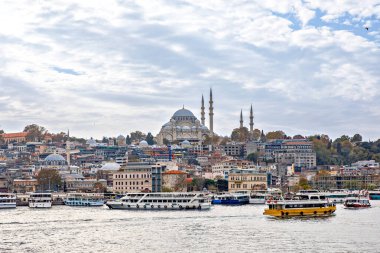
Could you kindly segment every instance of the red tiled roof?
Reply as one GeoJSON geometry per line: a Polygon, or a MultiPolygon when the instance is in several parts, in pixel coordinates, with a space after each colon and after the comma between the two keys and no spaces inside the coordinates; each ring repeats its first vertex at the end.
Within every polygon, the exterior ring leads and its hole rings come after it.
{"type": "Polygon", "coordinates": [[[26,132],[21,132],[17,133],[7,133],[1,134],[3,138],[13,138],[26,137],[28,133],[26,132]]]}
{"type": "Polygon", "coordinates": [[[185,174],[187,173],[180,171],[176,170],[172,170],[170,171],[165,172],[162,174],[185,174]]]}

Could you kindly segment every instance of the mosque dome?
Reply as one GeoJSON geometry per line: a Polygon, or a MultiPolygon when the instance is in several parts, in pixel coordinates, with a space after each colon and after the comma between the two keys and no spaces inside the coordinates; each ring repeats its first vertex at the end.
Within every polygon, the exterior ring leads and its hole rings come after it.
{"type": "Polygon", "coordinates": [[[187,140],[185,140],[181,143],[182,147],[187,147],[191,146],[191,143],[187,140]]]}
{"type": "Polygon", "coordinates": [[[62,162],[66,161],[64,157],[58,154],[51,154],[47,156],[44,160],[46,162],[62,162]]]}
{"type": "Polygon", "coordinates": [[[142,147],[148,147],[149,146],[147,142],[148,141],[143,140],[141,142],[140,140],[139,146],[142,147]]]}
{"type": "Polygon", "coordinates": [[[102,170],[115,171],[119,170],[121,166],[119,164],[115,163],[106,163],[99,169],[102,170]]]}
{"type": "Polygon", "coordinates": [[[124,140],[126,138],[122,135],[120,135],[116,138],[119,140],[124,140]]]}
{"type": "Polygon", "coordinates": [[[179,117],[195,117],[193,113],[191,111],[184,108],[183,108],[179,110],[178,110],[174,113],[172,118],[179,117]]]}
{"type": "Polygon", "coordinates": [[[188,131],[192,129],[188,126],[183,126],[182,129],[186,131],[188,131]]]}

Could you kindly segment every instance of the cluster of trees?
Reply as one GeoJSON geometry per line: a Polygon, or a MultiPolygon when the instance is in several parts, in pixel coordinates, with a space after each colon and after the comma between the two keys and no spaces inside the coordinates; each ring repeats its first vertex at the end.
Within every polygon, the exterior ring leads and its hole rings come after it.
{"type": "Polygon", "coordinates": [[[351,164],[357,161],[362,160],[368,160],[373,159],[380,163],[380,139],[376,141],[363,141],[361,134],[356,134],[351,137],[344,135],[334,140],[330,139],[327,135],[316,135],[308,137],[314,144],[314,149],[317,155],[317,164],[321,165],[325,165],[329,164],[336,165],[351,164]]]}

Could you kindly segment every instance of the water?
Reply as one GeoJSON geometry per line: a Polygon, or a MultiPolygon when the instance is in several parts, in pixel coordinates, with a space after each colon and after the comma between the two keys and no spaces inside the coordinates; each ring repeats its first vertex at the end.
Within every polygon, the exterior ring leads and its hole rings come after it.
{"type": "Polygon", "coordinates": [[[26,206],[11,210],[0,210],[0,252],[154,252],[322,252],[380,252],[380,201],[372,201],[373,208],[360,210],[348,210],[339,205],[335,216],[324,218],[309,218],[277,219],[261,215],[265,206],[213,206],[210,211],[140,211],[110,210],[105,207],[82,207],[54,206],[50,209],[30,209],[26,206]]]}

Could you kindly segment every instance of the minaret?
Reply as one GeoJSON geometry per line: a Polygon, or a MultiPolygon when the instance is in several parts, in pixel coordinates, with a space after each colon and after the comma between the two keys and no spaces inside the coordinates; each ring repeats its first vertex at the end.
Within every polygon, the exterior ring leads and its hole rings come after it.
{"type": "Polygon", "coordinates": [[[201,123],[204,127],[205,123],[205,114],[204,99],[203,95],[202,93],[201,108],[201,123]]]}
{"type": "Polygon", "coordinates": [[[69,135],[69,131],[68,129],[66,144],[66,156],[68,167],[70,166],[70,146],[69,135]]]}
{"type": "Polygon", "coordinates": [[[213,109],[213,101],[212,94],[212,90],[210,87],[210,93],[209,110],[209,128],[211,136],[212,138],[213,134],[213,114],[214,116],[213,109]]]}
{"type": "Polygon", "coordinates": [[[243,118],[242,111],[241,109],[240,120],[240,128],[243,128],[243,118]]]}
{"type": "Polygon", "coordinates": [[[250,134],[253,135],[253,125],[254,127],[253,118],[254,118],[253,115],[253,110],[252,105],[251,103],[250,114],[250,118],[249,116],[250,120],[250,125],[249,123],[250,127],[250,134]]]}

